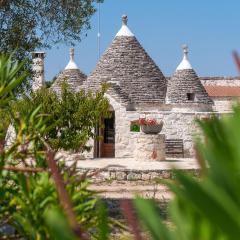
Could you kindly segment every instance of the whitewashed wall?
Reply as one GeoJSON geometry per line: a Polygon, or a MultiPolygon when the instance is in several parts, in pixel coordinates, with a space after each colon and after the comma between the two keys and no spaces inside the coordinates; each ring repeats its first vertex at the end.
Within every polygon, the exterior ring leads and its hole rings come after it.
{"type": "Polygon", "coordinates": [[[228,78],[224,78],[220,79],[209,79],[207,80],[201,79],[201,83],[204,85],[217,86],[240,86],[240,79],[228,78]]]}
{"type": "Polygon", "coordinates": [[[214,102],[213,109],[214,111],[222,113],[232,111],[232,105],[236,103],[238,100],[238,99],[231,97],[212,97],[212,99],[214,102]]]}

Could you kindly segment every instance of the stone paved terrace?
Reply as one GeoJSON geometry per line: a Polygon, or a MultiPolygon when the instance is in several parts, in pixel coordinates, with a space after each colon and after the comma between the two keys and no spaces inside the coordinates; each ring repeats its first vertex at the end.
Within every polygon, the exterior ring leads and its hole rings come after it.
{"type": "Polygon", "coordinates": [[[90,173],[99,170],[99,173],[93,178],[95,182],[103,181],[107,180],[132,181],[143,181],[154,180],[155,178],[166,179],[170,179],[174,176],[172,170],[173,168],[180,169],[184,171],[191,172],[198,177],[199,173],[199,167],[196,160],[187,158],[177,159],[167,159],[163,161],[137,161],[132,158],[105,158],[93,159],[79,160],[77,155],[68,155],[65,159],[68,164],[72,164],[72,162],[77,160],[77,167],[80,173],[83,172],[89,171],[90,173]]]}
{"type": "Polygon", "coordinates": [[[83,169],[91,169],[89,170],[107,168],[110,170],[122,170],[145,171],[152,171],[165,170],[169,170],[173,168],[186,170],[195,169],[200,169],[196,160],[191,158],[178,158],[174,159],[174,158],[163,160],[165,161],[136,161],[135,159],[131,158],[96,158],[98,159],[93,159],[79,160],[77,164],[77,167],[83,169]]]}
{"type": "MultiPolygon", "coordinates": [[[[101,197],[113,201],[119,199],[134,198],[136,194],[146,198],[153,198],[161,200],[168,201],[171,199],[172,195],[167,188],[155,179],[167,179],[172,178],[173,175],[172,168],[176,168],[185,171],[190,172],[197,176],[199,173],[199,167],[196,161],[197,160],[184,158],[180,159],[169,159],[162,161],[137,161],[131,158],[102,158],[96,159],[78,160],[77,165],[79,171],[83,173],[89,170],[88,174],[101,170],[96,176],[92,177],[92,184],[90,185],[90,189],[98,192],[101,197]]],[[[66,160],[70,165],[73,160],[78,159],[78,155],[69,155],[66,160]]]]}

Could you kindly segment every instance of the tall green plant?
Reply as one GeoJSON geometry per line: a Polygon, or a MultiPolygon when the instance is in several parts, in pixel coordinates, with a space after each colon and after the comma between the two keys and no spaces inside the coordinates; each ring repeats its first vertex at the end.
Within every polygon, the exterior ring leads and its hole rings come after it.
{"type": "MultiPolygon", "coordinates": [[[[16,138],[14,142],[10,147],[6,148],[3,140],[0,141],[0,238],[23,239],[36,239],[40,240],[51,239],[69,240],[80,239],[89,239],[90,235],[95,238],[106,233],[98,230],[99,223],[104,222],[106,218],[102,211],[98,206],[98,200],[94,192],[88,190],[88,182],[86,178],[86,173],[83,177],[77,173],[76,164],[69,166],[63,161],[55,158],[55,153],[51,148],[46,140],[46,135],[55,124],[50,121],[52,113],[42,114],[43,103],[29,108],[26,112],[22,111],[17,114],[12,114],[16,131],[16,138]],[[6,231],[6,227],[10,228],[12,233],[6,231]]],[[[16,78],[17,72],[21,70],[21,66],[12,64],[11,58],[0,56],[0,66],[5,66],[0,68],[1,84],[0,106],[1,110],[4,108],[11,110],[10,105],[17,101],[12,92],[28,74],[16,78]]],[[[0,125],[4,124],[0,121],[0,125]]]]}
{"type": "Polygon", "coordinates": [[[8,108],[9,104],[14,97],[12,93],[15,88],[23,82],[27,75],[27,73],[26,72],[20,76],[18,74],[19,70],[23,67],[23,63],[13,62],[12,59],[12,55],[8,56],[2,55],[0,55],[0,117],[1,121],[0,128],[0,140],[4,141],[3,140],[5,137],[7,128],[10,122],[7,106],[8,108]]]}
{"type": "Polygon", "coordinates": [[[43,88],[32,94],[24,97],[13,104],[12,103],[13,115],[19,115],[23,117],[25,115],[30,111],[34,110],[41,104],[40,114],[48,116],[46,122],[46,126],[49,126],[48,130],[44,136],[45,141],[54,149],[57,150],[61,149],[82,152],[86,150],[91,150],[87,143],[90,138],[96,138],[94,128],[101,123],[100,118],[109,116],[108,108],[109,106],[108,100],[103,96],[107,89],[106,84],[100,90],[95,93],[82,91],[76,92],[71,91],[71,90],[65,81],[62,85],[62,90],[59,95],[51,89],[47,88],[43,88]]]}
{"type": "Polygon", "coordinates": [[[169,217],[173,224],[170,228],[164,224],[158,213],[158,208],[156,204],[148,200],[137,198],[134,202],[142,222],[149,231],[151,235],[152,239],[171,240],[175,239],[182,240],[202,239],[206,240],[211,239],[218,240],[238,239],[240,235],[240,221],[239,217],[240,211],[240,193],[239,189],[240,175],[240,107],[236,106],[232,115],[220,118],[216,116],[206,121],[198,121],[205,138],[205,142],[197,140],[198,161],[202,169],[201,179],[197,179],[191,176],[178,171],[175,172],[176,176],[176,180],[172,183],[166,183],[175,195],[174,200],[170,203],[169,217]]]}

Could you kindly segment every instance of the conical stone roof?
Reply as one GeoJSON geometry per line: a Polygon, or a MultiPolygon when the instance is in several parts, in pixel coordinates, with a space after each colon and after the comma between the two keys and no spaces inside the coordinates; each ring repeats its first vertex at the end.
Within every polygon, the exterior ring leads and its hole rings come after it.
{"type": "Polygon", "coordinates": [[[81,86],[83,83],[83,81],[85,81],[87,77],[85,74],[80,71],[74,60],[74,50],[72,47],[70,50],[70,58],[69,62],[63,71],[59,74],[57,78],[53,84],[51,88],[55,91],[58,92],[60,92],[61,88],[61,83],[65,81],[67,82],[71,90],[76,91],[80,85],[81,86]]]}
{"type": "Polygon", "coordinates": [[[122,92],[126,93],[133,103],[162,103],[165,101],[166,89],[166,80],[160,69],[158,67],[146,52],[130,30],[127,25],[127,16],[123,16],[122,19],[123,25],[110,46],[102,56],[99,61],[95,69],[88,78],[86,84],[87,88],[94,89],[98,89],[102,82],[111,82],[119,86],[122,92]]]}
{"type": "Polygon", "coordinates": [[[184,55],[182,61],[177,68],[174,74],[168,81],[167,88],[166,103],[179,104],[187,103],[196,104],[212,104],[212,100],[211,100],[196,73],[192,67],[188,59],[188,49],[186,45],[184,45],[183,48],[184,55]]]}

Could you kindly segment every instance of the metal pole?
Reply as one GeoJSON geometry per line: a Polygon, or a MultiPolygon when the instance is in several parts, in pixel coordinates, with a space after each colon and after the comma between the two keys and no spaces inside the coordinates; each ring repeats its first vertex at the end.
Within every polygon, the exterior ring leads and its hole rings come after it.
{"type": "MultiPolygon", "coordinates": [[[[100,2],[98,2],[98,27],[97,42],[98,48],[97,52],[98,56],[98,61],[100,58],[100,36],[101,38],[100,29],[101,31],[100,26],[100,22],[101,24],[100,19],[101,21],[100,16],[100,2]]],[[[96,152],[94,157],[98,157],[97,158],[101,157],[100,150],[100,143],[99,139],[98,139],[95,140],[96,148],[96,152]]],[[[96,130],[97,139],[100,136],[100,132],[99,123],[96,127],[95,132],[96,130]]]]}
{"type": "Polygon", "coordinates": [[[100,22],[101,18],[101,16],[100,9],[101,11],[100,6],[100,1],[98,4],[98,35],[97,33],[98,41],[98,59],[100,59],[100,48],[101,46],[100,45],[101,31],[100,27],[101,21],[100,22]]]}

